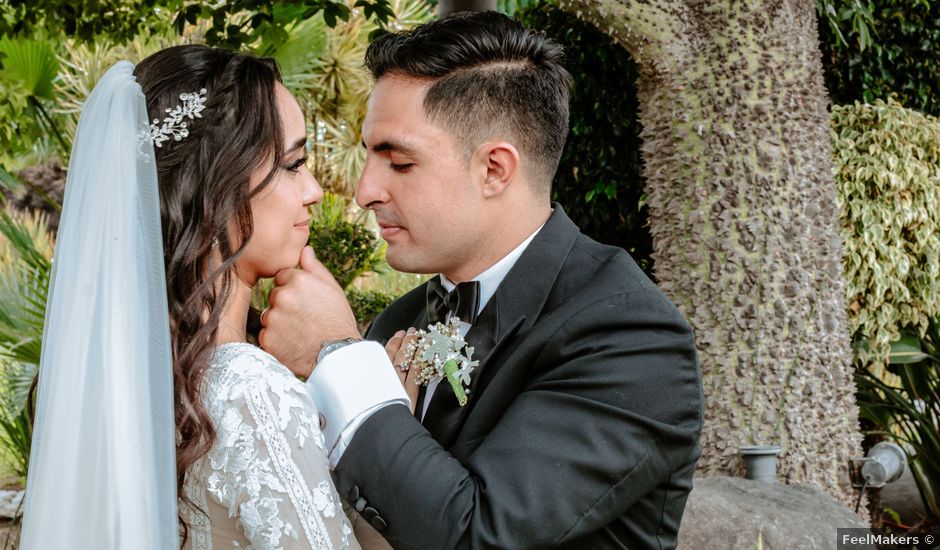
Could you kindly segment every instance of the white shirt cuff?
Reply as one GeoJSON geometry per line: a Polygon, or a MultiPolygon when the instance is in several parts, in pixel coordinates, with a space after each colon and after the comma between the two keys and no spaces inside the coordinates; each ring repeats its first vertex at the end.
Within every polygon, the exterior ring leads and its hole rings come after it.
{"type": "Polygon", "coordinates": [[[321,426],[329,454],[331,468],[336,466],[359,426],[375,412],[385,406],[400,403],[410,408],[411,403],[383,347],[375,342],[366,341],[346,346],[329,354],[316,366],[305,384],[308,392],[322,415],[321,426]]]}

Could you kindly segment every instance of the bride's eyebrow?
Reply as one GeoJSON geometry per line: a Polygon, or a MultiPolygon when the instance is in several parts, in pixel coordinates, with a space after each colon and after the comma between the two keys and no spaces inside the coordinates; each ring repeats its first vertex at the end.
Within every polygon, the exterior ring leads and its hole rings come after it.
{"type": "Polygon", "coordinates": [[[307,140],[306,136],[299,138],[290,146],[284,151],[284,157],[289,155],[298,149],[305,147],[307,140]]]}

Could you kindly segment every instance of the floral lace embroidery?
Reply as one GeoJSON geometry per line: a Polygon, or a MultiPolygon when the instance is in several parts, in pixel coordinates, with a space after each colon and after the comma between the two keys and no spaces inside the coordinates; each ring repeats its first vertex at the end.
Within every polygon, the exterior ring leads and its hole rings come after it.
{"type": "MultiPolygon", "coordinates": [[[[291,453],[290,438],[301,448],[311,440],[325,458],[323,435],[318,428],[316,410],[300,383],[281,365],[258,348],[243,344],[220,346],[207,373],[203,395],[217,430],[217,441],[207,456],[194,463],[187,477],[206,480],[202,487],[196,480],[186,488],[197,505],[202,506],[207,493],[226,508],[230,517],[237,517],[246,536],[262,548],[281,548],[283,536],[296,540],[301,536],[296,527],[279,515],[286,497],[297,512],[303,537],[311,548],[333,548],[324,520],[339,515],[342,548],[346,548],[352,531],[329,481],[321,480],[311,491],[291,453]],[[247,411],[249,419],[241,414],[247,411]]],[[[197,515],[202,519],[199,538],[193,537],[193,550],[211,550],[210,526],[206,517],[196,511],[190,511],[191,524],[197,515]]],[[[234,545],[246,550],[255,546],[234,545]]]]}
{"type": "MultiPolygon", "coordinates": [[[[283,480],[286,487],[281,487],[280,492],[287,493],[303,524],[303,529],[311,548],[332,548],[321,515],[314,513],[311,494],[296,464],[291,459],[290,450],[283,431],[288,427],[281,414],[282,425],[281,430],[268,415],[275,410],[267,394],[251,391],[246,397],[253,417],[257,419],[259,433],[266,444],[279,480],[283,480]]],[[[277,509],[275,508],[268,522],[274,526],[280,522],[276,517],[277,509]]],[[[311,426],[315,420],[311,414],[305,421],[311,426]]],[[[288,399],[286,392],[281,397],[281,403],[288,399]]]]}

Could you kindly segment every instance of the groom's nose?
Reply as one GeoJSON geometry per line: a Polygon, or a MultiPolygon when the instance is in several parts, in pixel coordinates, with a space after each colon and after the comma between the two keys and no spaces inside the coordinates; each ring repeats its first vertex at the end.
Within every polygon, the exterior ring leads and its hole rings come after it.
{"type": "Polygon", "coordinates": [[[389,201],[389,196],[385,188],[380,182],[380,178],[374,177],[371,168],[373,164],[367,159],[359,180],[357,186],[355,197],[357,204],[362,208],[367,209],[374,208],[389,201]]]}

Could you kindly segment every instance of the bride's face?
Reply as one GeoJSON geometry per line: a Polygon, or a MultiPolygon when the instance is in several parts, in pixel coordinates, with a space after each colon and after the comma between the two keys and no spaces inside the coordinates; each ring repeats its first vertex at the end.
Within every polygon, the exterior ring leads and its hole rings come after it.
{"type": "MultiPolygon", "coordinates": [[[[300,252],[307,243],[309,235],[309,206],[323,199],[323,191],[306,166],[306,127],[301,108],[284,86],[278,83],[276,93],[278,108],[284,134],[282,138],[284,154],[272,180],[251,202],[253,233],[243,254],[236,263],[238,277],[251,286],[259,278],[272,276],[280,269],[296,266],[299,262],[300,252]]],[[[252,191],[269,173],[271,166],[269,161],[258,168],[252,176],[249,187],[252,191]]]]}

